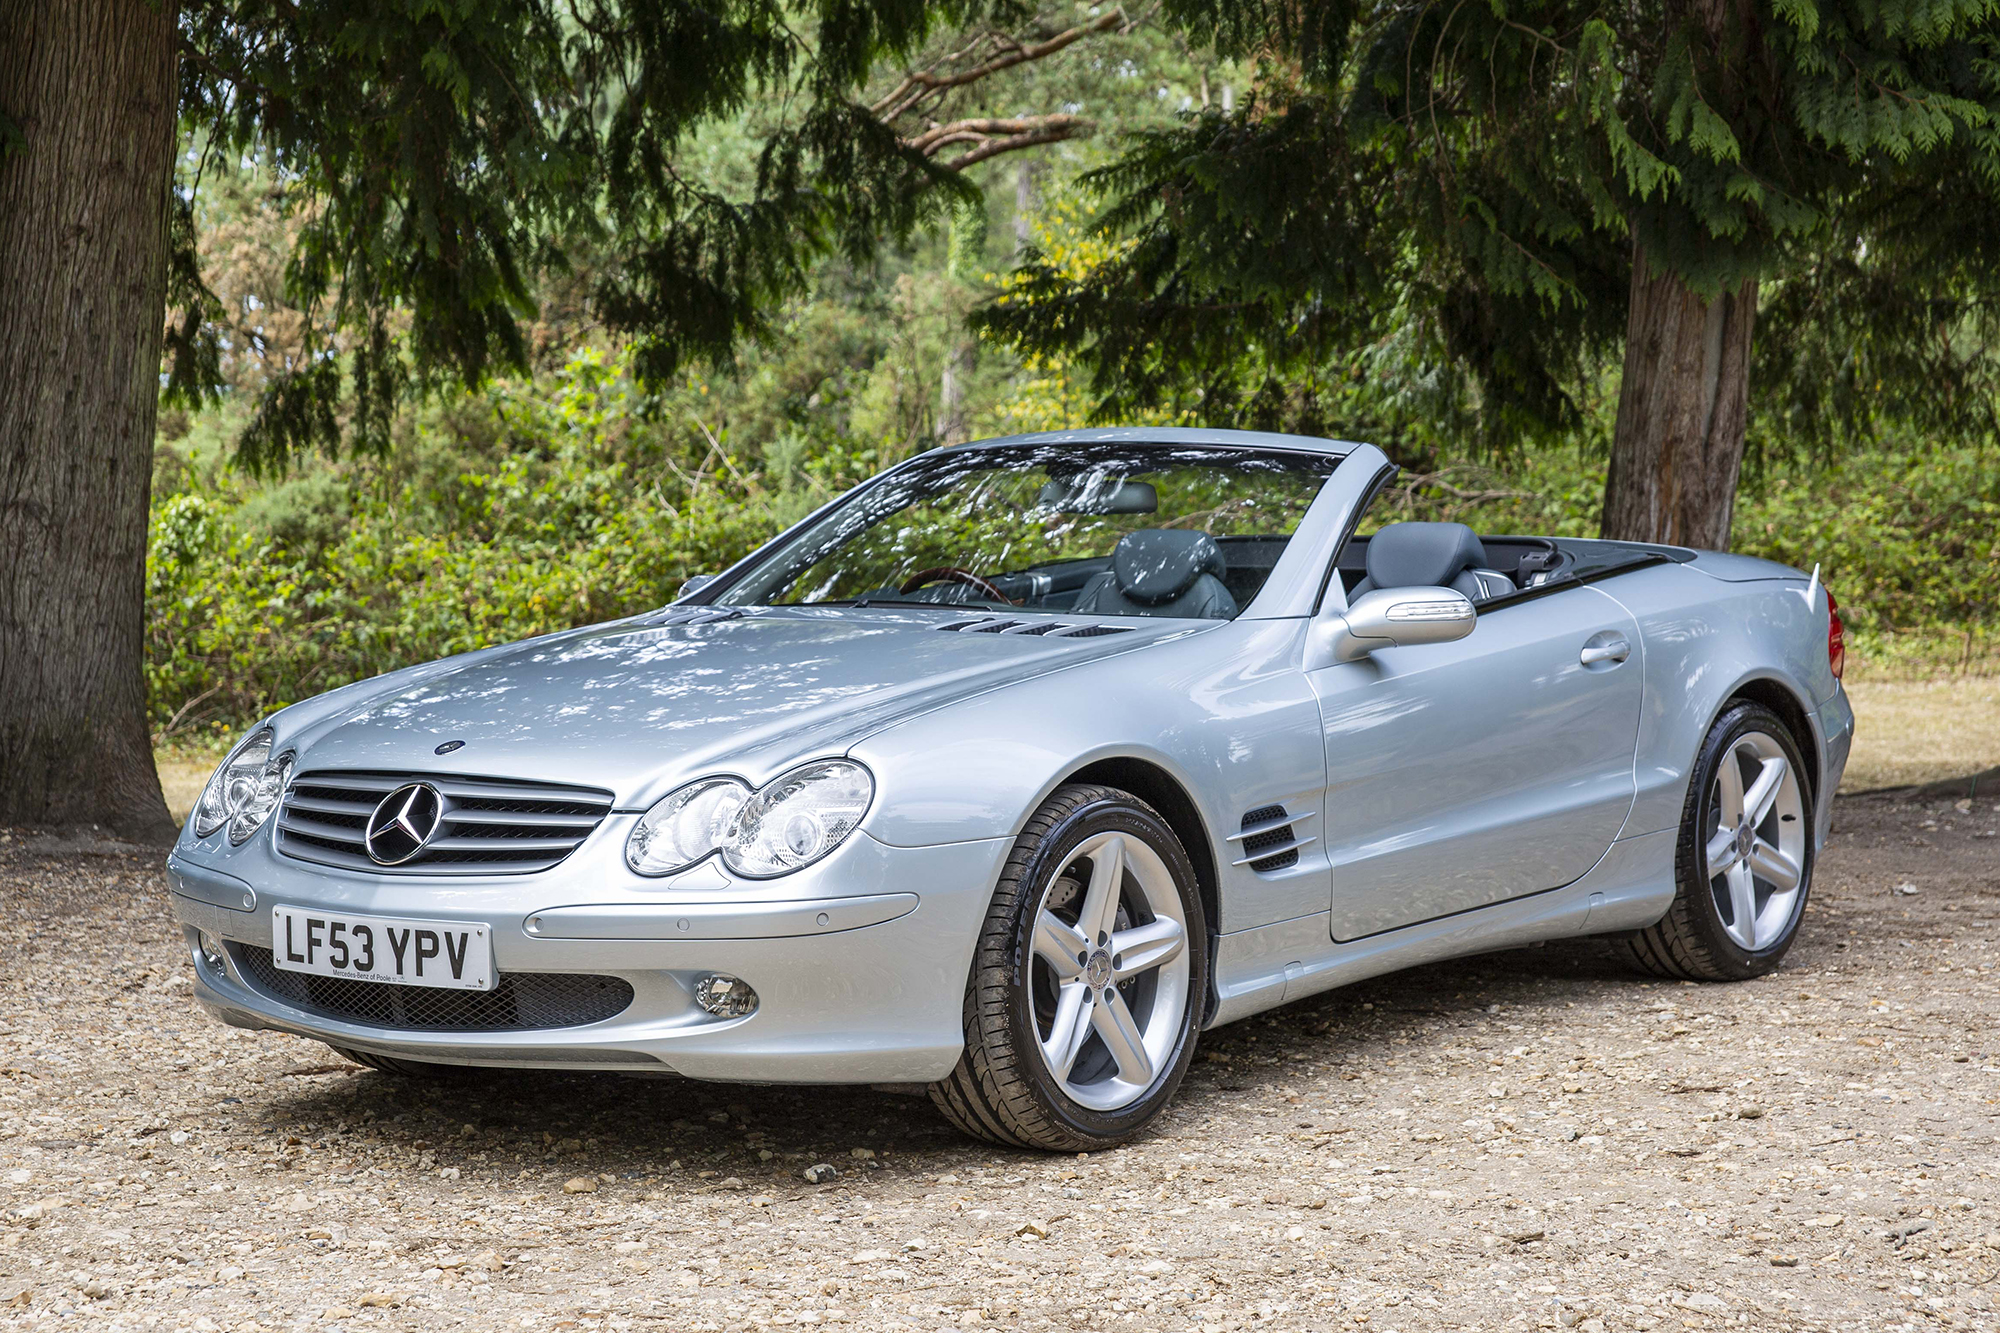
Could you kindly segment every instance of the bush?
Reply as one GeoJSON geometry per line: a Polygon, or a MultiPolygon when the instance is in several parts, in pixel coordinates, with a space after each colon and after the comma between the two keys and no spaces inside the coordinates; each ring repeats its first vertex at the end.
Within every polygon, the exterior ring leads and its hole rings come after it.
{"type": "MultiPolygon", "coordinates": [[[[265,485],[226,467],[227,414],[205,414],[159,455],[148,561],[147,688],[161,737],[209,745],[289,702],[411,663],[643,611],[672,600],[688,575],[718,570],[898,452],[900,438],[875,446],[844,431],[784,428],[748,456],[734,447],[707,385],[695,380],[676,398],[649,397],[635,388],[620,358],[586,349],[554,375],[459,396],[405,422],[397,451],[387,460],[320,464],[265,485]]],[[[1859,452],[1832,469],[1777,464],[1743,488],[1735,524],[1735,549],[1822,571],[1850,623],[1855,671],[1900,675],[1995,669],[2000,587],[2000,480],[1988,448],[1968,446],[1859,452]]],[[[1380,518],[1457,518],[1488,532],[1594,535],[1604,466],[1585,450],[1547,449],[1498,465],[1435,463],[1388,497],[1380,518]]],[[[994,414],[1000,422],[1067,424],[1060,375],[1028,372],[994,414]]]]}
{"type": "Polygon", "coordinates": [[[780,526],[779,511],[800,508],[795,498],[765,495],[756,478],[725,457],[685,469],[668,456],[622,375],[588,357],[543,397],[520,385],[499,385],[419,424],[406,452],[393,464],[326,465],[278,485],[258,488],[215,463],[162,469],[178,476],[155,500],[148,560],[148,686],[153,718],[165,737],[188,740],[238,731],[283,704],[411,663],[643,611],[671,600],[687,577],[728,565],[780,526]]]}

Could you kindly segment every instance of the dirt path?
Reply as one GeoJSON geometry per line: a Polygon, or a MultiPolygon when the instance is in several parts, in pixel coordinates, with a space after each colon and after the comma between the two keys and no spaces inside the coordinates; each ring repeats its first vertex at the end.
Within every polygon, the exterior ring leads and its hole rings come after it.
{"type": "Polygon", "coordinates": [[[1213,1034],[1157,1137],[1089,1160],[994,1152],[955,1138],[921,1101],[856,1090],[808,1092],[588,1076],[504,1075],[440,1089],[353,1071],[308,1041],[213,1027],[194,1007],[151,862],[113,855],[42,855],[0,842],[0,1257],[0,1327],[733,1329],[823,1322],[873,1328],[1639,1329],[2000,1328],[2000,951],[2000,796],[1976,804],[1844,798],[1800,946],[1778,976],[1733,988],[1651,984],[1629,977],[1591,940],[1512,952],[1365,983],[1213,1034]],[[821,1162],[841,1174],[813,1187],[800,1171],[821,1162]]]}

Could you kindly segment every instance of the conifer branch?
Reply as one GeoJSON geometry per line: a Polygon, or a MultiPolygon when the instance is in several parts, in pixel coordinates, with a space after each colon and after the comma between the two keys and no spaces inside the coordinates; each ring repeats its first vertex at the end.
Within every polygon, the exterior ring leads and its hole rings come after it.
{"type": "Polygon", "coordinates": [[[1078,25],[1037,44],[1025,45],[1003,34],[989,34],[987,39],[1003,47],[1000,53],[970,68],[943,75],[932,72],[936,67],[969,58],[979,43],[944,56],[927,69],[910,71],[894,90],[871,105],[870,112],[887,123],[911,112],[925,99],[981,81],[998,72],[1053,55],[1085,37],[1130,25],[1122,8],[1117,8],[1086,24],[1078,25]]]}

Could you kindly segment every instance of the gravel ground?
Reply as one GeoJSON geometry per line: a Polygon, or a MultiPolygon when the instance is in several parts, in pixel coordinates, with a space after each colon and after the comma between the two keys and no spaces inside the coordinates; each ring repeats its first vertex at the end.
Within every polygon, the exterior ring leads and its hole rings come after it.
{"type": "Polygon", "coordinates": [[[354,1069],[311,1042],[212,1026],[193,1005],[155,860],[12,836],[0,845],[0,1218],[0,1327],[259,1329],[734,1329],[803,1323],[885,1328],[1673,1329],[2000,1328],[2000,1074],[1995,927],[2000,921],[2000,795],[1843,798],[1801,942],[1780,974],[1745,986],[1699,987],[1634,980],[1594,941],[1568,942],[1403,973],[1296,1005],[1213,1034],[1156,1136],[1089,1160],[997,1152],[954,1137],[923,1101],[868,1091],[732,1087],[602,1076],[501,1075],[425,1087],[354,1069]]]}

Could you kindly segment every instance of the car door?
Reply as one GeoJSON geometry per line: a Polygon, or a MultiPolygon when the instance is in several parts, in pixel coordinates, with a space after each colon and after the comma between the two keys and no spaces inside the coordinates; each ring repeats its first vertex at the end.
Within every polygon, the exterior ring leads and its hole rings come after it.
{"type": "Polygon", "coordinates": [[[1483,610],[1473,632],[1460,642],[1382,649],[1361,660],[1327,666],[1307,673],[1319,702],[1329,775],[1322,826],[1333,868],[1332,936],[1345,941],[1561,886],[1581,877],[1603,854],[1629,814],[1635,788],[1633,768],[1641,699],[1638,625],[1618,602],[1591,586],[1576,586],[1483,610]]]}

